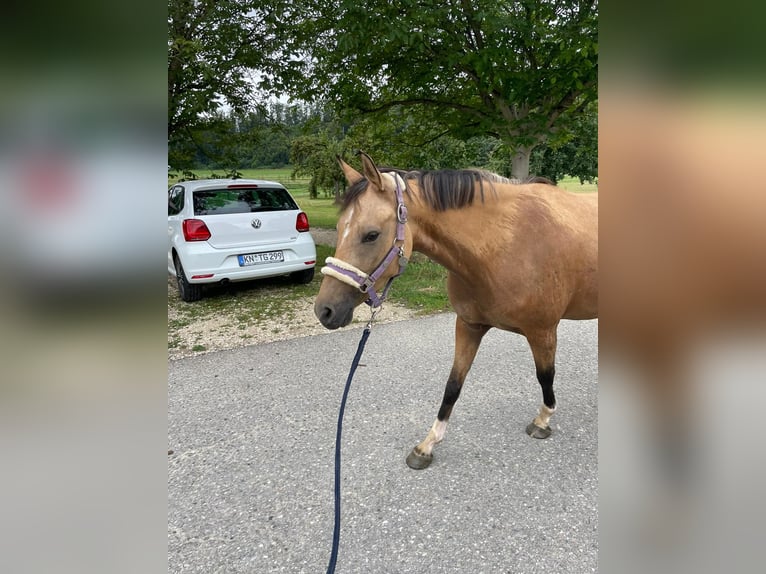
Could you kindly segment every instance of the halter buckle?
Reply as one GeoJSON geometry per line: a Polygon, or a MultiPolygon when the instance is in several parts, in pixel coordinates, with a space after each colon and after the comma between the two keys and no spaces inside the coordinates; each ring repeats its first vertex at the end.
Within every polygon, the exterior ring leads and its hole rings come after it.
{"type": "Polygon", "coordinates": [[[407,218],[408,214],[406,206],[400,202],[397,206],[397,220],[400,224],[404,224],[407,222],[407,218]]]}
{"type": "Polygon", "coordinates": [[[359,283],[358,287],[361,292],[364,293],[368,293],[370,289],[374,286],[374,281],[371,280],[369,276],[359,283]]]}

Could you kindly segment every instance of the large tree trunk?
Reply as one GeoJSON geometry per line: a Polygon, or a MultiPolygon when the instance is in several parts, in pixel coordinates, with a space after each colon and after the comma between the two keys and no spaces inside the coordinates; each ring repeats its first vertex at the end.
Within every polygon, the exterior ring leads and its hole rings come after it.
{"type": "Polygon", "coordinates": [[[521,146],[523,147],[518,147],[513,150],[511,159],[512,163],[512,177],[524,181],[529,177],[529,166],[532,147],[521,146]]]}
{"type": "Polygon", "coordinates": [[[334,183],[334,202],[339,205],[341,204],[341,199],[343,188],[343,182],[336,179],[334,183]]]}

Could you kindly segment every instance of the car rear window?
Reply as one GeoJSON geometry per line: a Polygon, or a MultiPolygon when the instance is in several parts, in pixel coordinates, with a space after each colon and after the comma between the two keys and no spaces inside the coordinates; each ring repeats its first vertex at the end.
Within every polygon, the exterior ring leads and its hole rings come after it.
{"type": "Polygon", "coordinates": [[[208,215],[293,210],[299,209],[296,203],[285,189],[277,188],[259,188],[248,189],[229,189],[194,191],[193,198],[195,215],[208,215]]]}

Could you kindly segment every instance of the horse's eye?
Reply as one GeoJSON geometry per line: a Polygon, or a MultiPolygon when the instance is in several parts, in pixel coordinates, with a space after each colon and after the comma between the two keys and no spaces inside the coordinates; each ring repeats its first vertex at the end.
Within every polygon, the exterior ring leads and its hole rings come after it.
{"type": "Polygon", "coordinates": [[[362,241],[364,243],[370,243],[375,242],[378,238],[380,234],[380,233],[376,231],[372,231],[372,232],[367,233],[364,237],[362,241]]]}

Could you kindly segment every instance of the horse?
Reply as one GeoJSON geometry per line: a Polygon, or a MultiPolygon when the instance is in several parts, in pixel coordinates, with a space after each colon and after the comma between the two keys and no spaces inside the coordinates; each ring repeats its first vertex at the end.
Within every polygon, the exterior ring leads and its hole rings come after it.
{"type": "Polygon", "coordinates": [[[407,171],[377,167],[368,155],[360,151],[363,174],[337,157],[349,185],[341,201],[335,256],[327,259],[313,311],[323,326],[332,330],[350,324],[355,308],[367,300],[374,309],[381,304],[392,281],[404,268],[413,251],[418,251],[447,269],[448,298],[456,314],[454,358],[437,417],[424,440],[412,449],[405,461],[411,469],[424,469],[432,463],[434,446],[443,440],[448,421],[484,335],[493,327],[525,336],[531,349],[543,402],[526,432],[531,438],[544,439],[551,435],[550,420],[557,406],[553,388],[558,325],[561,319],[587,320],[598,317],[598,194],[576,194],[545,183],[514,183],[498,175],[478,170],[407,171]]]}

